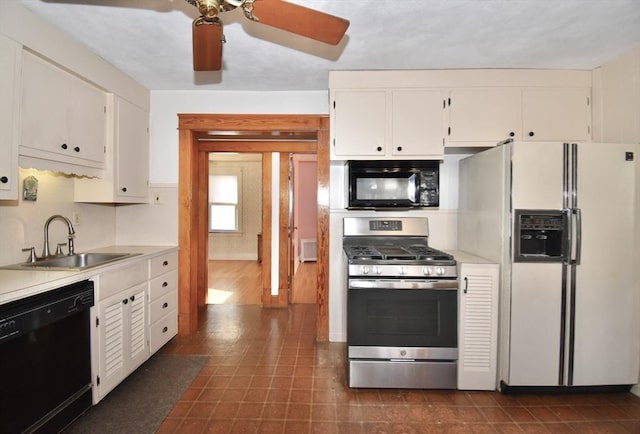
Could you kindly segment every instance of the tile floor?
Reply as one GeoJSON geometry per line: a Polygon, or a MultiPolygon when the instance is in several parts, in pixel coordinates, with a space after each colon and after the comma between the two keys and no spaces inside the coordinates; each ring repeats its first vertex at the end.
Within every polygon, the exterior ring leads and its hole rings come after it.
{"type": "Polygon", "coordinates": [[[640,398],[630,393],[558,395],[505,395],[495,392],[465,392],[455,391],[350,389],[345,386],[344,361],[344,344],[337,343],[315,344],[315,305],[299,304],[286,309],[262,309],[257,306],[239,306],[221,305],[205,307],[199,332],[190,338],[175,338],[163,351],[174,354],[206,354],[211,358],[162,424],[158,433],[344,433],[353,434],[386,433],[547,433],[640,433],[640,398]]]}

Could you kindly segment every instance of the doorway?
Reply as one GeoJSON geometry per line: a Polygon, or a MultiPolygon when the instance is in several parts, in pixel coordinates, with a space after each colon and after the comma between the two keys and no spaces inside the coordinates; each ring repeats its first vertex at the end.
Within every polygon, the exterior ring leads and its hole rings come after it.
{"type": "MultiPolygon", "coordinates": [[[[263,160],[263,176],[269,175],[281,185],[286,185],[288,175],[286,160],[288,153],[315,153],[317,157],[317,209],[318,213],[317,236],[317,271],[316,336],[318,341],[326,341],[328,336],[328,235],[329,219],[328,210],[329,146],[328,115],[208,115],[180,114],[179,119],[179,290],[179,334],[188,335],[196,331],[198,323],[198,308],[204,305],[207,282],[206,252],[207,204],[207,171],[209,152],[235,152],[240,147],[246,152],[270,153],[272,158],[263,160]],[[277,159],[280,164],[273,164],[277,159]]],[[[277,254],[278,250],[273,248],[271,239],[286,240],[287,222],[286,209],[273,210],[266,206],[263,215],[262,251],[263,269],[263,288],[269,288],[271,282],[280,282],[286,278],[287,258],[277,254]],[[277,261],[278,275],[271,276],[271,261],[277,261]],[[278,222],[277,226],[271,227],[271,221],[278,222]]],[[[287,303],[286,295],[278,290],[276,294],[263,292],[262,306],[279,306],[287,303]]],[[[263,201],[272,203],[270,184],[263,186],[263,201]]],[[[282,194],[288,190],[280,188],[277,194],[282,194]]]]}

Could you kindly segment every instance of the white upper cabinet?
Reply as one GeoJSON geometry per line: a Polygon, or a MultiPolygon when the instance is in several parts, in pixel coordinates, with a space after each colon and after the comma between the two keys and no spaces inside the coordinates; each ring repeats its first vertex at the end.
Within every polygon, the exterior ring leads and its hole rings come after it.
{"type": "Polygon", "coordinates": [[[22,49],[21,45],[4,36],[0,35],[0,95],[3,95],[0,99],[0,200],[16,200],[18,196],[18,142],[17,138],[18,128],[19,87],[18,82],[21,53],[22,49]]]}
{"type": "Polygon", "coordinates": [[[591,137],[591,120],[590,89],[584,88],[571,88],[555,89],[525,89],[522,93],[522,140],[533,141],[552,141],[556,140],[569,141],[588,141],[591,137]]]}
{"type": "Polygon", "coordinates": [[[440,90],[417,89],[381,89],[377,90],[338,90],[333,93],[332,108],[332,159],[374,159],[378,158],[401,159],[406,158],[441,159],[444,151],[443,142],[444,115],[445,111],[443,94],[440,90]]]}
{"type": "Polygon", "coordinates": [[[119,97],[115,96],[109,110],[110,117],[107,153],[108,164],[104,178],[87,178],[75,179],[74,201],[79,202],[102,203],[147,203],[149,198],[149,190],[148,186],[149,168],[148,112],[119,97]]]}
{"type": "Polygon", "coordinates": [[[331,160],[365,159],[442,159],[446,147],[455,154],[455,148],[486,148],[508,139],[519,141],[591,141],[591,100],[592,76],[590,71],[558,70],[519,70],[480,69],[474,70],[349,71],[332,71],[329,75],[331,114],[331,160]]]}
{"type": "Polygon", "coordinates": [[[374,158],[384,156],[386,152],[387,95],[385,90],[357,91],[344,90],[335,92],[333,99],[331,134],[332,134],[332,154],[339,159],[369,157],[374,158]]]}
{"type": "Polygon", "coordinates": [[[29,52],[23,52],[21,95],[21,138],[19,151],[21,156],[30,157],[29,162],[43,160],[48,162],[41,165],[35,164],[37,168],[59,170],[69,173],[93,175],[97,172],[85,168],[103,169],[105,161],[106,135],[106,93],[100,89],[29,52]],[[60,166],[53,165],[49,162],[59,162],[60,166]]]}
{"type": "Polygon", "coordinates": [[[392,100],[392,121],[391,154],[395,157],[414,157],[424,159],[442,159],[444,151],[443,133],[444,129],[445,100],[442,90],[395,90],[391,92],[392,100]]]}
{"type": "Polygon", "coordinates": [[[640,46],[616,58],[594,71],[594,90],[593,94],[594,102],[594,140],[609,143],[629,143],[640,144],[640,46]]]}
{"type": "Polygon", "coordinates": [[[482,89],[455,89],[451,91],[450,104],[450,120],[447,138],[447,146],[455,147],[492,146],[501,141],[511,138],[515,140],[534,141],[589,141],[591,136],[590,88],[543,88],[539,89],[503,88],[484,88],[482,89]]]}
{"type": "Polygon", "coordinates": [[[477,88],[473,89],[452,89],[448,100],[449,110],[449,125],[447,133],[447,146],[454,146],[459,143],[463,146],[490,146],[509,138],[521,137],[522,111],[521,104],[522,98],[520,89],[508,88],[477,88]]]}

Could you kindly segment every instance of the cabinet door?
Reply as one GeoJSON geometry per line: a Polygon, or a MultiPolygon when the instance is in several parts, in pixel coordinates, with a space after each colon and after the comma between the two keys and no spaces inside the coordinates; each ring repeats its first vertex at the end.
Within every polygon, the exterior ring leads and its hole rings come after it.
{"type": "Polygon", "coordinates": [[[149,151],[148,138],[148,113],[126,101],[118,98],[116,102],[116,143],[113,145],[117,147],[115,168],[116,174],[116,196],[121,197],[136,198],[145,200],[148,196],[149,151]]]}
{"type": "Polygon", "coordinates": [[[106,94],[99,89],[36,56],[25,52],[23,58],[22,83],[22,114],[20,151],[23,155],[48,160],[84,166],[100,168],[104,166],[106,137],[106,94]]]}
{"type": "Polygon", "coordinates": [[[19,112],[18,95],[18,81],[20,64],[21,46],[8,38],[0,35],[0,95],[4,96],[0,100],[0,200],[14,200],[18,198],[18,162],[17,139],[14,135],[18,132],[17,121],[19,112]]]}
{"type": "Polygon", "coordinates": [[[149,357],[148,320],[148,312],[147,293],[148,283],[146,282],[131,289],[128,294],[128,331],[127,336],[128,356],[128,371],[131,372],[141,364],[149,357]]]}
{"type": "Polygon", "coordinates": [[[498,264],[460,264],[459,318],[459,331],[458,388],[464,390],[495,390],[497,385],[497,328],[498,306],[498,264]]]}
{"type": "Polygon", "coordinates": [[[98,356],[99,360],[98,365],[98,374],[99,380],[97,383],[98,397],[102,398],[125,378],[127,373],[127,368],[125,344],[125,338],[126,334],[125,325],[126,305],[124,302],[126,296],[122,294],[117,294],[100,302],[98,312],[98,337],[99,347],[98,356]]]}
{"type": "Polygon", "coordinates": [[[334,95],[333,108],[333,124],[331,129],[333,133],[333,145],[334,155],[341,158],[376,157],[385,156],[386,147],[387,99],[387,91],[381,90],[379,91],[336,91],[334,95]]]}
{"type": "Polygon", "coordinates": [[[491,146],[508,138],[517,138],[521,137],[522,114],[521,109],[521,91],[517,89],[457,89],[450,92],[449,103],[450,107],[447,146],[454,146],[459,142],[458,146],[473,146],[474,143],[491,146]]]}
{"type": "Polygon", "coordinates": [[[444,152],[443,148],[445,101],[443,92],[435,90],[394,90],[392,94],[392,109],[391,156],[416,156],[431,159],[441,159],[444,152]]]}
{"type": "Polygon", "coordinates": [[[106,133],[106,94],[99,89],[73,76],[68,76],[68,84],[67,129],[68,140],[72,148],[75,157],[100,163],[104,163],[105,159],[106,133]]]}
{"type": "Polygon", "coordinates": [[[148,283],[144,282],[128,290],[123,291],[99,302],[98,333],[98,369],[99,381],[97,385],[99,398],[103,397],[117,385],[136,368],[148,358],[149,354],[147,317],[148,307],[146,296],[148,283]]]}
{"type": "Polygon", "coordinates": [[[576,88],[578,89],[524,89],[522,95],[523,106],[523,140],[538,141],[590,141],[591,133],[590,126],[591,122],[590,93],[589,89],[576,88]]]}
{"type": "Polygon", "coordinates": [[[34,149],[61,155],[70,155],[67,133],[66,106],[67,94],[68,90],[66,77],[62,71],[56,72],[53,66],[32,54],[25,52],[23,56],[22,79],[21,91],[22,97],[21,147],[34,149]]]}

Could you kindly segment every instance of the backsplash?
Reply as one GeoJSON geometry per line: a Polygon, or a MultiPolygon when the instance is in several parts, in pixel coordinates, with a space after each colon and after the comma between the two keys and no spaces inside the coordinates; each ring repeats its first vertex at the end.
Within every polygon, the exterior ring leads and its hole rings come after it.
{"type": "MultiPolygon", "coordinates": [[[[43,230],[45,221],[52,215],[59,214],[72,219],[75,212],[78,222],[73,224],[76,232],[75,245],[77,252],[115,244],[116,224],[116,207],[112,205],[73,203],[73,178],[57,173],[27,169],[20,169],[20,199],[16,201],[0,201],[0,266],[24,261],[28,254],[20,250],[24,248],[35,247],[37,256],[43,252],[43,230]],[[37,201],[26,201],[22,199],[22,188],[24,179],[29,176],[34,176],[38,181],[37,201]]],[[[55,247],[56,243],[66,242],[67,227],[59,221],[51,222],[49,230],[50,246],[55,247]]]]}

